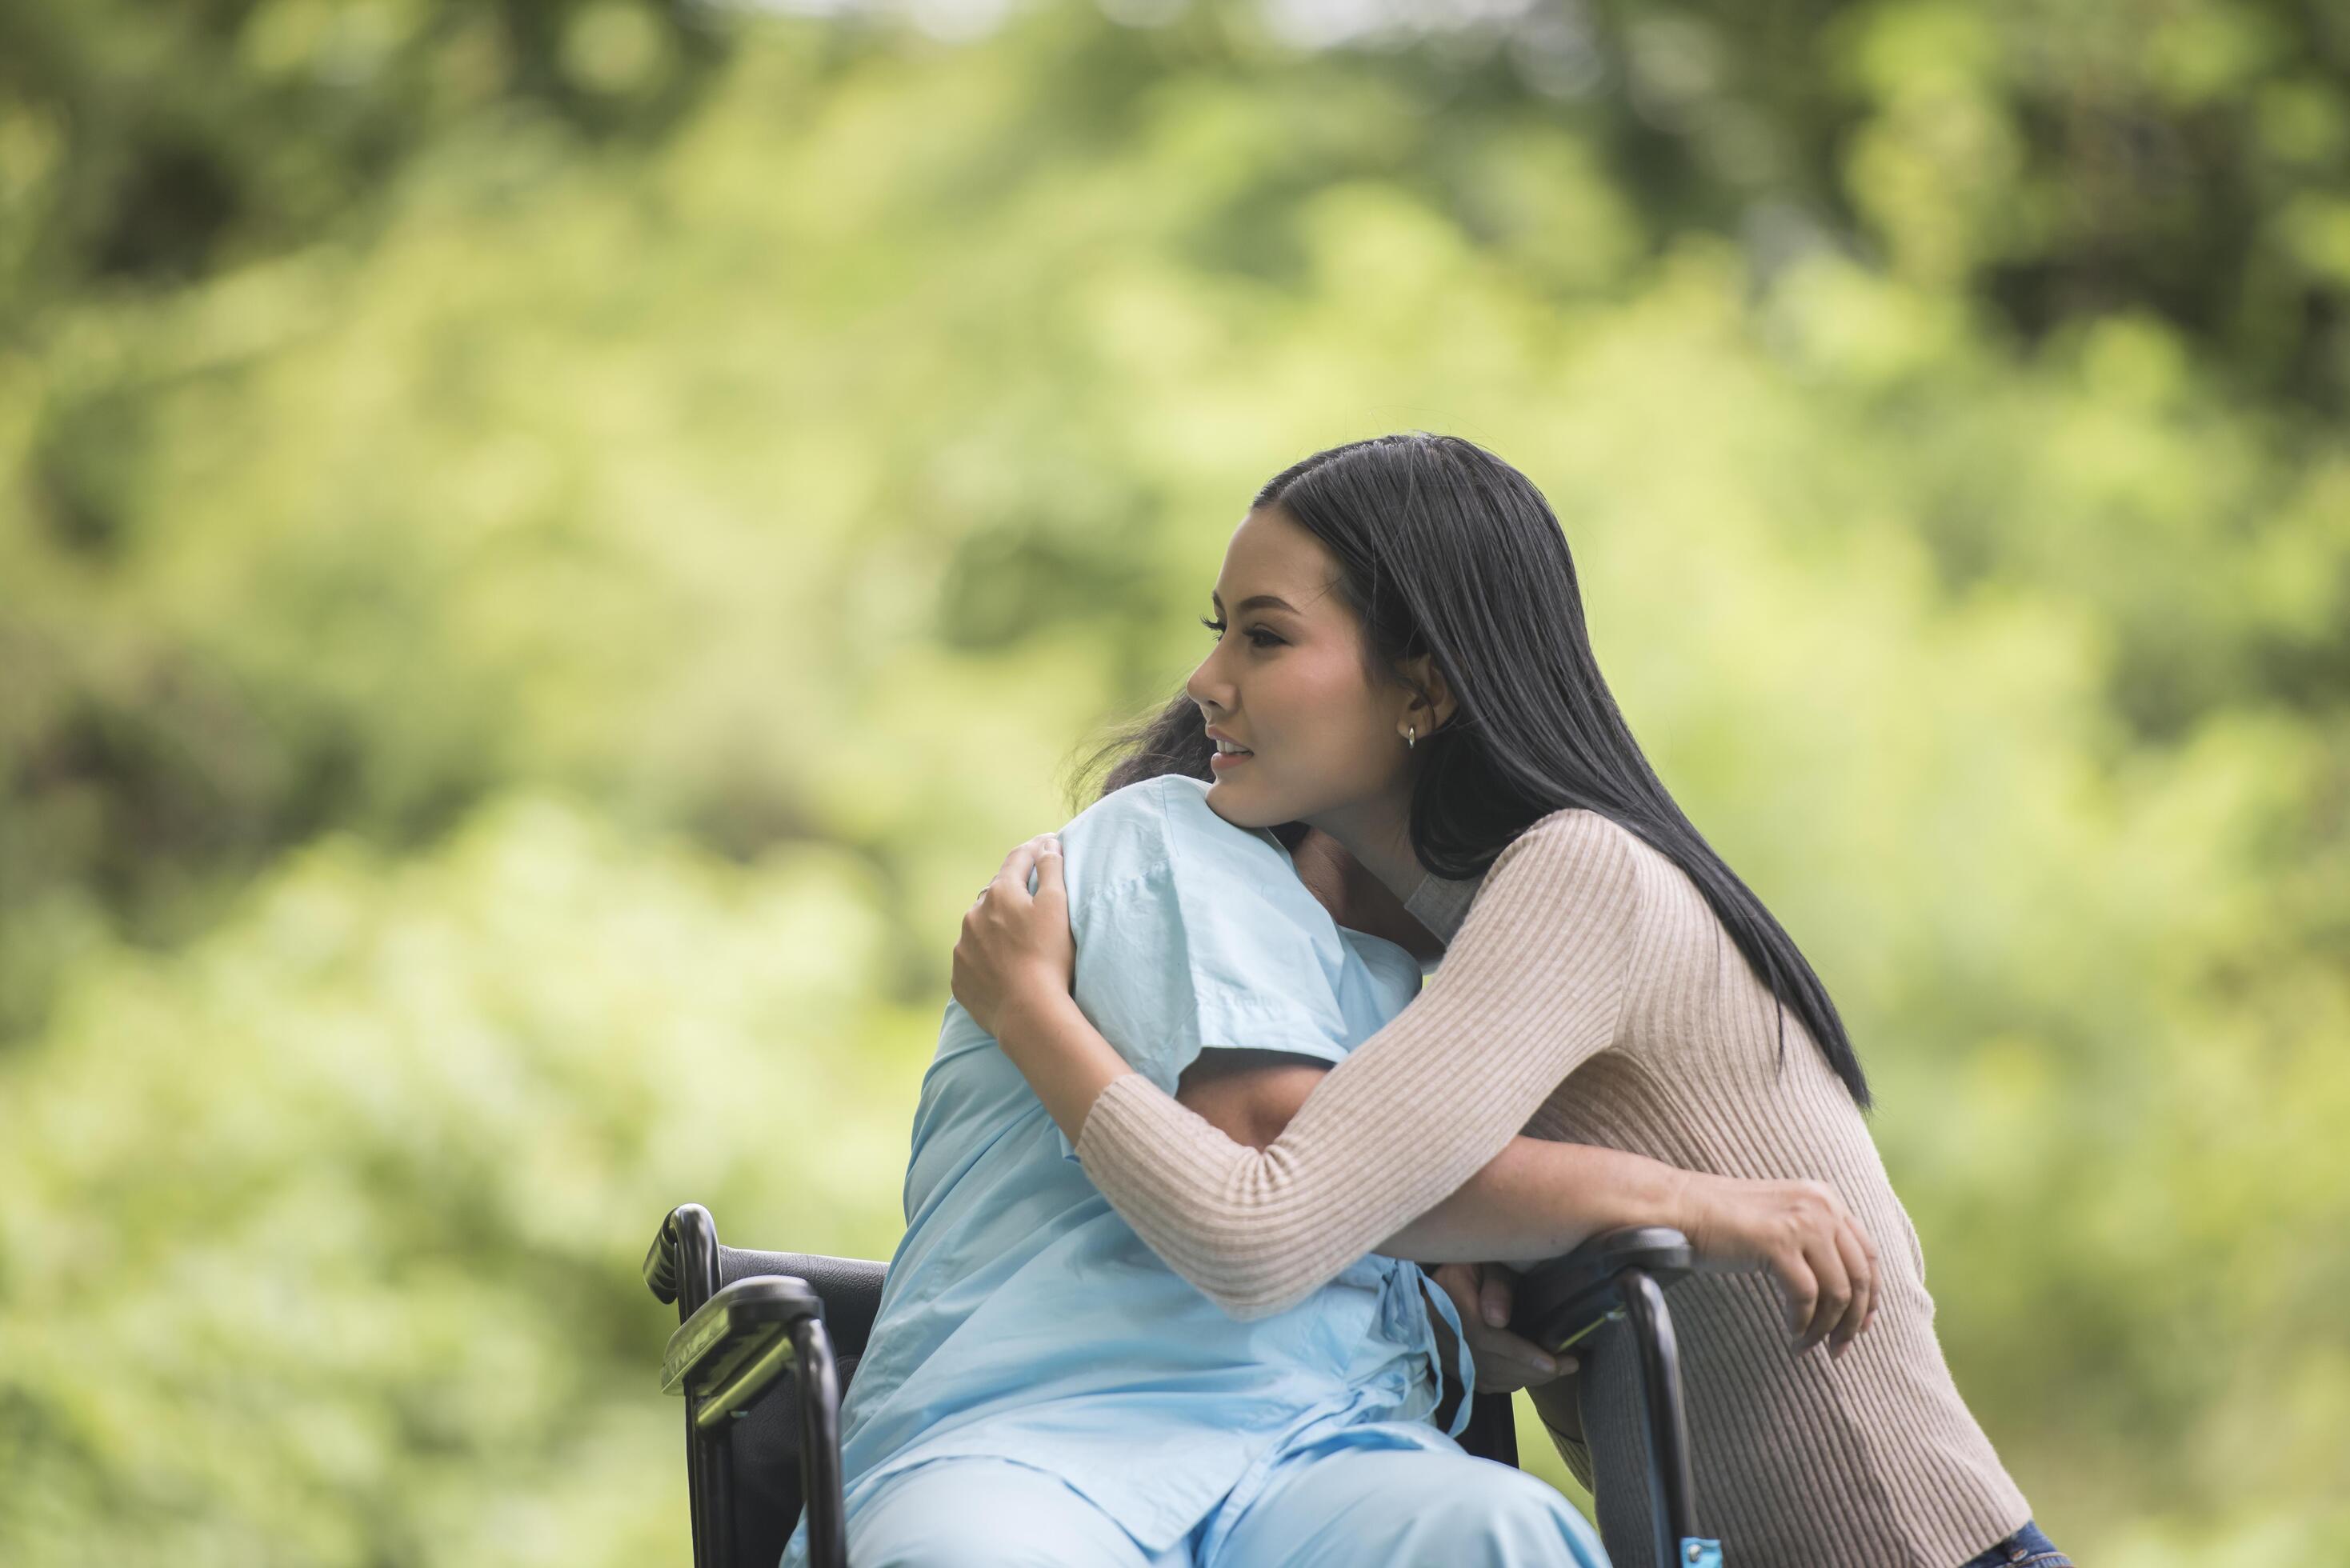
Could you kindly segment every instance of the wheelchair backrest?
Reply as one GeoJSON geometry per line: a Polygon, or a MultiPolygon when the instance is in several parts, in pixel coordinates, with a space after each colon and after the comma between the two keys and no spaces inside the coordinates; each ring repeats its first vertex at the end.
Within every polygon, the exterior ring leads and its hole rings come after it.
{"type": "MultiPolygon", "coordinates": [[[[734,1565],[738,1568],[774,1568],[802,1510],[795,1376],[788,1373],[763,1394],[745,1417],[732,1425],[729,1441],[734,1565]]],[[[718,1286],[754,1277],[789,1275],[803,1279],[823,1298],[826,1327],[832,1342],[840,1390],[845,1397],[866,1347],[879,1303],[886,1266],[879,1262],[734,1249],[718,1248],[718,1286]]]]}

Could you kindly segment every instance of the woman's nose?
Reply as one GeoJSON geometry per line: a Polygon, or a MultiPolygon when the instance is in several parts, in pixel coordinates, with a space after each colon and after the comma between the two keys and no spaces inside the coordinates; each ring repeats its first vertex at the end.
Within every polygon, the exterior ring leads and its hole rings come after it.
{"type": "Polygon", "coordinates": [[[1216,661],[1212,655],[1195,668],[1186,681],[1185,692],[1211,722],[1216,715],[1207,713],[1211,708],[1228,712],[1232,707],[1230,684],[1219,679],[1213,668],[1216,661]]]}

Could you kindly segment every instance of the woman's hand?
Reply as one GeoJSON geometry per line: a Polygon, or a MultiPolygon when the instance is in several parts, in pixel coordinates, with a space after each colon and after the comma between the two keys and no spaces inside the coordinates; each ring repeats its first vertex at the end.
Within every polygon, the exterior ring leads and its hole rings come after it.
{"type": "MultiPolygon", "coordinates": [[[[1489,1263],[1446,1263],[1430,1272],[1430,1276],[1454,1302],[1471,1353],[1477,1393],[1510,1392],[1550,1383],[1577,1371],[1579,1359],[1572,1354],[1554,1357],[1540,1345],[1507,1330],[1519,1273],[1505,1264],[1489,1263]]],[[[1450,1338],[1440,1318],[1436,1324],[1440,1338],[1450,1338]]]]}
{"type": "Polygon", "coordinates": [[[1006,1012],[1069,996],[1073,981],[1075,945],[1069,921],[1062,858],[1056,836],[1046,833],[1014,848],[964,916],[952,956],[951,993],[983,1029],[1000,1039],[1006,1012]],[[1027,890],[1032,867],[1038,884],[1033,895],[1027,890]]]}
{"type": "MultiPolygon", "coordinates": [[[[1766,1269],[1775,1277],[1786,1303],[1790,1332],[1797,1334],[1797,1355],[1827,1339],[1831,1359],[1839,1358],[1875,1316],[1877,1250],[1835,1190],[1815,1180],[1757,1180],[1685,1173],[1686,1184],[1675,1225],[1688,1237],[1700,1270],[1721,1272],[1766,1269]]],[[[1503,1264],[1447,1264],[1431,1273],[1456,1301],[1478,1363],[1478,1389],[1487,1390],[1486,1345],[1491,1343],[1498,1361],[1493,1387],[1533,1386],[1575,1371],[1573,1355],[1562,1356],[1558,1372],[1528,1377],[1519,1369],[1539,1366],[1540,1347],[1499,1327],[1512,1316],[1518,1273],[1503,1264]]]]}
{"type": "Polygon", "coordinates": [[[1790,1331],[1797,1335],[1797,1355],[1826,1339],[1831,1359],[1839,1358],[1871,1321],[1877,1300],[1876,1248],[1835,1191],[1817,1180],[1752,1180],[1690,1173],[1687,1212],[1678,1226],[1689,1239],[1702,1268],[1718,1272],[1765,1268],[1774,1275],[1785,1300],[1790,1331]]]}

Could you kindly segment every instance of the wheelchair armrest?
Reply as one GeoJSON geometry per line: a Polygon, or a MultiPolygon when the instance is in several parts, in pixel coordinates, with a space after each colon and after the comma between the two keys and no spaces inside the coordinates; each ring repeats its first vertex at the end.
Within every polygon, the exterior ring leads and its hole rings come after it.
{"type": "Polygon", "coordinates": [[[1638,1270],[1665,1288],[1694,1270],[1694,1255],[1683,1233],[1665,1227],[1628,1227],[1597,1234],[1569,1253],[1536,1265],[1521,1275],[1510,1328],[1555,1353],[1579,1342],[1623,1313],[1617,1283],[1630,1271],[1638,1270]]]}
{"type": "Polygon", "coordinates": [[[661,1392],[700,1397],[702,1424],[711,1425],[744,1411],[794,1362],[796,1328],[804,1323],[823,1321],[822,1301],[806,1282],[795,1277],[772,1275],[742,1279],[716,1293],[670,1336],[661,1368],[661,1392]]]}

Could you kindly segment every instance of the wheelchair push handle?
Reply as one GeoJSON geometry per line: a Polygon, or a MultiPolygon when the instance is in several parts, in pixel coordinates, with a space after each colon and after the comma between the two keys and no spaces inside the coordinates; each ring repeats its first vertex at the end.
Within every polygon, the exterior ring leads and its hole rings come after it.
{"type": "Polygon", "coordinates": [[[702,1205],[688,1203],[672,1210],[659,1226],[642,1265],[643,1277],[649,1290],[661,1304],[679,1303],[682,1295],[685,1314],[699,1308],[716,1291],[718,1246],[714,1220],[702,1205]]]}
{"type": "Polygon", "coordinates": [[[1625,1314],[1617,1284],[1627,1271],[1638,1269],[1665,1289],[1695,1270],[1691,1246],[1680,1231],[1664,1227],[1627,1227],[1596,1235],[1570,1252],[1523,1271],[1518,1282],[1510,1329],[1555,1354],[1569,1348],[1625,1314]]]}

